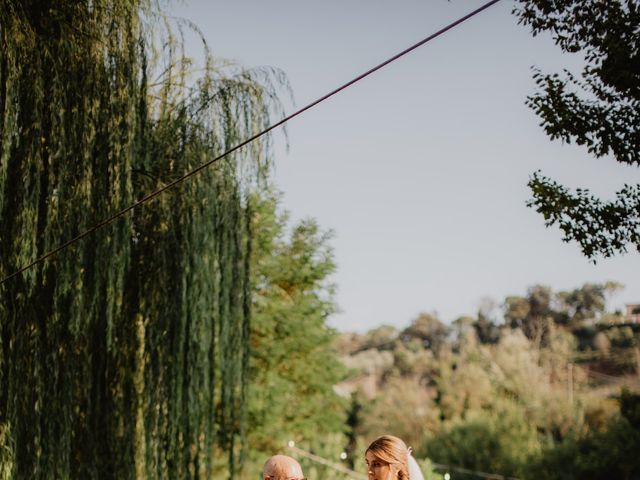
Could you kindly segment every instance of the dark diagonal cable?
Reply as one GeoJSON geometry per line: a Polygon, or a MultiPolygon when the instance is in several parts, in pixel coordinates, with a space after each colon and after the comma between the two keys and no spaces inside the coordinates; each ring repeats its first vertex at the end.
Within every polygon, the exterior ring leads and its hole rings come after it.
{"type": "Polygon", "coordinates": [[[211,160],[208,161],[167,184],[159,189],[145,196],[129,206],[97,224],[51,251],[43,255],[0,281],[0,285],[38,264],[101,228],[111,223],[135,208],[145,203],[201,171],[221,159],[261,137],[290,120],[324,101],[382,68],[448,31],[501,0],[491,0],[482,6],[411,46],[337,88],[277,122],[211,160]]]}

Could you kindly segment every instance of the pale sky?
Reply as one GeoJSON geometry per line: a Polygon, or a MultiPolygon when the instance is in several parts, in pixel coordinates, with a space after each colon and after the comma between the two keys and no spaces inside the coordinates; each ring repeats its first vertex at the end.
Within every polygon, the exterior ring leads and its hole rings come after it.
{"type": "MultiPolygon", "coordinates": [[[[549,141],[538,124],[537,116],[523,104],[527,95],[533,93],[532,65],[549,72],[580,65],[580,58],[561,54],[548,37],[533,38],[510,14],[514,2],[505,0],[294,120],[288,125],[290,148],[287,152],[281,135],[275,137],[275,183],[284,194],[283,205],[295,219],[314,217],[323,228],[335,231],[333,244],[338,270],[333,279],[341,311],[328,322],[340,330],[364,331],[384,323],[404,327],[421,311],[436,311],[444,322],[475,312],[482,297],[489,296],[500,302],[509,294],[524,294],[527,287],[540,282],[558,290],[575,288],[586,282],[621,281],[627,288],[611,300],[610,308],[622,308],[625,303],[640,302],[640,254],[633,252],[592,265],[581,254],[577,245],[563,243],[558,228],[546,229],[542,217],[524,204],[530,196],[526,182],[536,169],[572,187],[588,188],[608,198],[625,183],[640,183],[640,170],[608,159],[594,159],[582,148],[549,141]]],[[[215,56],[231,59],[247,67],[271,66],[281,68],[288,76],[299,108],[486,2],[474,0],[321,0],[191,0],[172,6],[174,15],[190,19],[200,27],[215,56]]]]}

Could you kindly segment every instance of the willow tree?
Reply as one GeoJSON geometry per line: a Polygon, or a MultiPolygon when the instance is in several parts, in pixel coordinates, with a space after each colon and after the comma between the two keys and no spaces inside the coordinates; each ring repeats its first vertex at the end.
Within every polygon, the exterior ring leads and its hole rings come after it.
{"type": "MultiPolygon", "coordinates": [[[[263,171],[268,145],[262,142],[238,158],[229,157],[64,251],[0,286],[0,478],[210,478],[213,472],[225,471],[232,478],[237,470],[243,435],[249,313],[248,266],[250,239],[246,195],[263,171]]],[[[264,72],[219,70],[208,55],[202,74],[194,78],[171,29],[151,4],[132,0],[90,0],[71,2],[48,0],[0,0],[0,277],[4,277],[119,210],[221,152],[265,125],[274,102],[272,76],[264,72]]]]}

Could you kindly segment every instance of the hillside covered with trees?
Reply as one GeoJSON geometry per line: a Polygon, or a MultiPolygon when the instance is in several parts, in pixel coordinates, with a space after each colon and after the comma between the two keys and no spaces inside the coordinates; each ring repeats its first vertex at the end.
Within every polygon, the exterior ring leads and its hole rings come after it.
{"type": "MultiPolygon", "coordinates": [[[[350,432],[352,440],[349,446],[356,468],[361,461],[358,455],[370,438],[389,430],[407,440],[419,457],[427,457],[436,463],[519,478],[637,478],[640,472],[636,453],[640,447],[640,354],[640,325],[626,323],[621,313],[605,311],[606,296],[621,285],[609,283],[603,285],[587,284],[570,291],[556,292],[545,286],[532,286],[525,295],[506,297],[502,303],[484,301],[476,316],[459,318],[447,326],[432,313],[421,313],[404,330],[382,325],[363,334],[342,334],[337,342],[337,349],[350,373],[337,389],[351,398],[350,432]]],[[[455,478],[476,478],[470,475],[450,470],[455,478]]]]}

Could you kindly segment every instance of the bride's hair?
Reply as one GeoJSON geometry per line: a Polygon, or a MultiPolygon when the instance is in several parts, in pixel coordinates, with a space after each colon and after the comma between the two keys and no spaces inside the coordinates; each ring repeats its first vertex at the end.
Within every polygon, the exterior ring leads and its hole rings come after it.
{"type": "Polygon", "coordinates": [[[370,452],[378,458],[383,461],[397,466],[399,480],[409,480],[408,465],[408,457],[409,451],[404,441],[397,437],[390,435],[383,435],[372,442],[367,449],[365,453],[370,452]]]}

